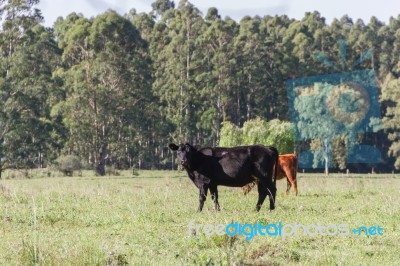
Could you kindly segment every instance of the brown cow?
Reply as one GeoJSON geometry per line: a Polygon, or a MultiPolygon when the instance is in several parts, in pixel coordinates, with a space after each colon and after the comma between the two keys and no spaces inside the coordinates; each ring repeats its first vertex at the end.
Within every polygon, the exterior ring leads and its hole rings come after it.
{"type": "MultiPolygon", "coordinates": [[[[282,154],[284,155],[279,155],[278,165],[277,180],[282,179],[285,177],[287,178],[287,186],[286,195],[287,193],[287,196],[292,185],[293,187],[296,195],[296,197],[298,193],[297,184],[297,178],[296,180],[297,172],[298,160],[296,154],[282,154]]],[[[253,187],[257,184],[257,180],[256,180],[251,183],[243,187],[242,188],[242,189],[244,193],[245,194],[249,193],[253,187]]]]}

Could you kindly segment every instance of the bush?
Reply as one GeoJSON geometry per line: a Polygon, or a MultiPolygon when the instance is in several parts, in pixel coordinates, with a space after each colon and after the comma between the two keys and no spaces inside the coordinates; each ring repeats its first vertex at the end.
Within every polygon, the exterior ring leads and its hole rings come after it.
{"type": "Polygon", "coordinates": [[[220,137],[219,146],[231,147],[235,146],[260,144],[268,146],[273,146],[278,149],[280,154],[290,153],[294,152],[294,138],[290,122],[282,121],[276,119],[268,121],[268,122],[258,118],[244,122],[242,129],[230,122],[223,122],[220,132],[220,137]]]}
{"type": "Polygon", "coordinates": [[[120,174],[120,172],[115,168],[111,166],[107,166],[109,167],[106,167],[106,175],[113,176],[119,176],[120,174]]]}
{"type": "Polygon", "coordinates": [[[82,166],[81,161],[79,157],[74,155],[67,155],[65,156],[61,156],[56,160],[57,164],[57,169],[62,172],[65,176],[72,176],[74,171],[80,171],[82,170],[82,166]]]}

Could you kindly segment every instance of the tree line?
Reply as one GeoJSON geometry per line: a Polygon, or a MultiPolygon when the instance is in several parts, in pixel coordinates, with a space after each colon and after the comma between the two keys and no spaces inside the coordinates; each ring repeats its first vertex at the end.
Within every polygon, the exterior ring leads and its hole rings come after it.
{"type": "Polygon", "coordinates": [[[36,6],[40,0],[21,1],[0,0],[0,172],[7,168],[43,167],[55,162],[58,157],[69,154],[78,156],[99,174],[104,175],[106,165],[118,168],[171,168],[174,156],[166,148],[170,140],[187,141],[195,144],[215,146],[219,144],[222,123],[229,122],[239,127],[253,119],[290,121],[290,117],[285,83],[289,79],[354,70],[373,69],[377,75],[384,129],[375,134],[365,134],[364,138],[383,150],[384,162],[378,166],[387,171],[400,167],[399,121],[400,83],[400,17],[391,18],[387,25],[373,16],[368,23],[345,16],[328,24],[319,12],[307,12],[300,21],[284,16],[243,17],[239,22],[228,17],[222,18],[216,8],[209,8],[205,16],[188,1],[157,0],[152,5],[153,11],[139,14],[134,8],[123,16],[111,10],[91,18],[75,13],[57,19],[52,28],[43,26],[43,18],[36,6]],[[354,62],[368,51],[372,51],[371,57],[354,66],[354,62]],[[346,40],[345,58],[340,40],[346,40]],[[330,60],[331,66],[321,59],[321,55],[330,60]]]}

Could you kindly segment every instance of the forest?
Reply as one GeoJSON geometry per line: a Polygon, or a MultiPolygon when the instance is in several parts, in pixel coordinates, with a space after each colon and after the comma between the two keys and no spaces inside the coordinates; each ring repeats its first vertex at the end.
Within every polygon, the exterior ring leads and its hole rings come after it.
{"type": "MultiPolygon", "coordinates": [[[[174,157],[167,147],[170,141],[212,146],[219,145],[223,125],[241,127],[247,122],[256,120],[290,122],[287,88],[287,81],[291,79],[368,69],[374,71],[378,87],[382,129],[376,132],[367,132],[358,136],[361,142],[371,144],[382,152],[382,162],[373,166],[375,171],[390,172],[400,169],[400,15],[386,23],[375,17],[365,21],[345,15],[328,23],[319,11],[307,12],[300,21],[286,16],[245,16],[239,21],[221,17],[216,8],[210,7],[205,15],[188,1],[157,0],[152,5],[152,12],[139,14],[134,8],[122,15],[111,10],[90,18],[78,13],[71,13],[65,18],[59,17],[52,27],[44,27],[41,11],[37,9],[38,0],[0,0],[0,173],[6,169],[40,168],[55,164],[62,156],[71,155],[77,156],[87,168],[95,169],[99,175],[104,175],[106,166],[122,169],[172,169],[174,157]]],[[[318,140],[311,137],[310,141],[295,144],[296,148],[315,146],[318,140]]],[[[342,162],[333,166],[339,170],[351,167],[342,162]]],[[[345,141],[336,141],[334,146],[347,145],[345,141]]],[[[364,166],[352,166],[356,170],[362,170],[364,166]]],[[[337,148],[336,158],[342,149],[337,148]]]]}

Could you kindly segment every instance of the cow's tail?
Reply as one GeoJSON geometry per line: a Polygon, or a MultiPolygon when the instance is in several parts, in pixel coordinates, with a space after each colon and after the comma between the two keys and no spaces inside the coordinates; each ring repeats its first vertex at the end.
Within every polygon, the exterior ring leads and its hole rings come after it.
{"type": "Polygon", "coordinates": [[[277,174],[278,170],[279,156],[279,152],[275,147],[274,150],[276,153],[275,163],[274,168],[274,175],[273,179],[274,178],[273,182],[275,187],[276,187],[277,174]]]}
{"type": "Polygon", "coordinates": [[[275,162],[274,167],[273,180],[272,185],[273,183],[274,192],[273,194],[267,186],[267,189],[270,195],[270,199],[272,200],[274,205],[275,205],[276,189],[276,184],[278,168],[279,152],[276,148],[273,148],[273,149],[275,152],[275,162]]]}
{"type": "MultiPolygon", "coordinates": [[[[276,154],[274,167],[273,180],[274,187],[276,188],[276,182],[278,169],[279,157],[279,151],[275,148],[273,148],[276,154]]],[[[242,187],[242,191],[245,196],[247,194],[258,184],[259,180],[255,177],[254,176],[254,181],[242,187]]],[[[271,191],[268,190],[272,198],[272,194],[271,191]]]]}

